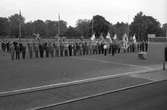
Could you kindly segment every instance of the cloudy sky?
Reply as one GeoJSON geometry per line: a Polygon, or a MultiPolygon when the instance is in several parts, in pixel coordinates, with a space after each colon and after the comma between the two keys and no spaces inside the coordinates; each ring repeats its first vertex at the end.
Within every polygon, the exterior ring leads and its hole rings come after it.
{"type": "Polygon", "coordinates": [[[75,26],[77,20],[80,19],[91,19],[93,15],[100,15],[104,16],[107,20],[114,24],[118,21],[121,22],[121,21],[131,23],[135,15],[140,11],[147,15],[152,16],[162,23],[167,23],[167,0],[0,0],[0,17],[7,17],[15,13],[18,13],[20,9],[22,13],[22,14],[26,19],[27,22],[31,20],[33,21],[39,19],[45,20],[48,19],[53,20],[57,20],[58,18],[58,13],[60,13],[60,18],[68,22],[68,26],[69,25],[75,26]]]}

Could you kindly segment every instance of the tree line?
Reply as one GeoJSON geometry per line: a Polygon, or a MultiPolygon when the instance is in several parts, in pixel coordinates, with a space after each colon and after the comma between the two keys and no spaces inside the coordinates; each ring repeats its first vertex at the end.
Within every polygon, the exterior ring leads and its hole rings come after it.
{"type": "Polygon", "coordinates": [[[8,18],[4,17],[0,17],[0,37],[3,38],[9,37],[12,38],[18,38],[19,36],[19,25],[21,26],[21,30],[22,38],[32,38],[34,33],[39,33],[41,37],[46,38],[53,38],[53,37],[58,35],[59,33],[59,37],[64,36],[68,38],[89,38],[93,33],[97,37],[98,37],[102,34],[104,36],[106,36],[109,31],[112,37],[115,33],[116,35],[117,33],[118,39],[121,39],[124,33],[126,33],[133,37],[134,33],[138,41],[139,40],[147,40],[147,35],[150,34],[156,34],[156,36],[165,36],[165,35],[167,28],[167,23],[161,26],[160,22],[151,16],[144,15],[142,12],[138,12],[140,13],[137,13],[133,20],[131,24],[126,23],[122,22],[118,22],[115,24],[113,24],[105,19],[102,15],[96,15],[92,17],[94,18],[90,20],[86,19],[81,19],[77,20],[76,25],[75,27],[69,26],[67,26],[67,22],[63,20],[58,21],[48,20],[44,21],[39,19],[34,21],[25,22],[25,18],[21,15],[19,14],[15,14],[8,17],[8,18]],[[57,31],[60,30],[60,32],[57,31]]]}

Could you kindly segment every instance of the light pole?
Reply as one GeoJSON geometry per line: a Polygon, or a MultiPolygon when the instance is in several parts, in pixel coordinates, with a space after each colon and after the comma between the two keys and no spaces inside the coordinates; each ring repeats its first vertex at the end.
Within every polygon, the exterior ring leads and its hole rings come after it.
{"type": "Polygon", "coordinates": [[[94,19],[92,17],[92,36],[94,33],[93,29],[94,27],[94,19]]]}
{"type": "Polygon", "coordinates": [[[21,27],[21,11],[19,11],[19,40],[20,40],[22,35],[21,30],[22,32],[21,27]]]}
{"type": "Polygon", "coordinates": [[[58,36],[60,36],[60,14],[58,14],[58,36]]]}

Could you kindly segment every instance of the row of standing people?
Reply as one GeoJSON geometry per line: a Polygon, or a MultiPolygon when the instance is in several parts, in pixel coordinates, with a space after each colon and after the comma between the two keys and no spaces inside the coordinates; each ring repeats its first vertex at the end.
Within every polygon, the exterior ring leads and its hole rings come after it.
{"type": "Polygon", "coordinates": [[[31,59],[34,58],[42,58],[46,57],[46,58],[50,57],[71,56],[75,56],[90,55],[105,54],[103,55],[112,54],[113,56],[117,53],[120,53],[122,49],[124,53],[127,52],[146,51],[147,51],[148,45],[148,43],[144,42],[136,44],[132,43],[129,44],[128,48],[122,48],[120,43],[115,43],[95,42],[90,43],[84,42],[76,43],[78,42],[73,42],[69,43],[65,42],[59,43],[48,42],[40,43],[28,43],[14,42],[12,43],[8,43],[8,46],[6,46],[6,51],[4,47],[3,48],[4,44],[0,46],[4,49],[1,50],[5,51],[10,52],[12,61],[13,60],[15,59],[17,60],[22,59],[20,58],[25,59],[26,57],[26,56],[31,59]]]}

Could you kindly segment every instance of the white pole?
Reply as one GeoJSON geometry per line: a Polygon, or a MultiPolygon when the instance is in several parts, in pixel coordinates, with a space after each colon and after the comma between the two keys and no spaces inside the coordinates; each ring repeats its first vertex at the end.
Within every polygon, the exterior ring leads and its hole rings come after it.
{"type": "Polygon", "coordinates": [[[58,37],[60,34],[60,14],[58,14],[58,37]]]}
{"type": "Polygon", "coordinates": [[[92,35],[94,33],[93,29],[94,25],[93,27],[94,21],[92,17],[92,35]]]}
{"type": "Polygon", "coordinates": [[[22,34],[21,31],[22,31],[21,28],[21,9],[19,12],[20,19],[19,20],[19,40],[20,40],[22,35],[20,34],[22,34]]]}

